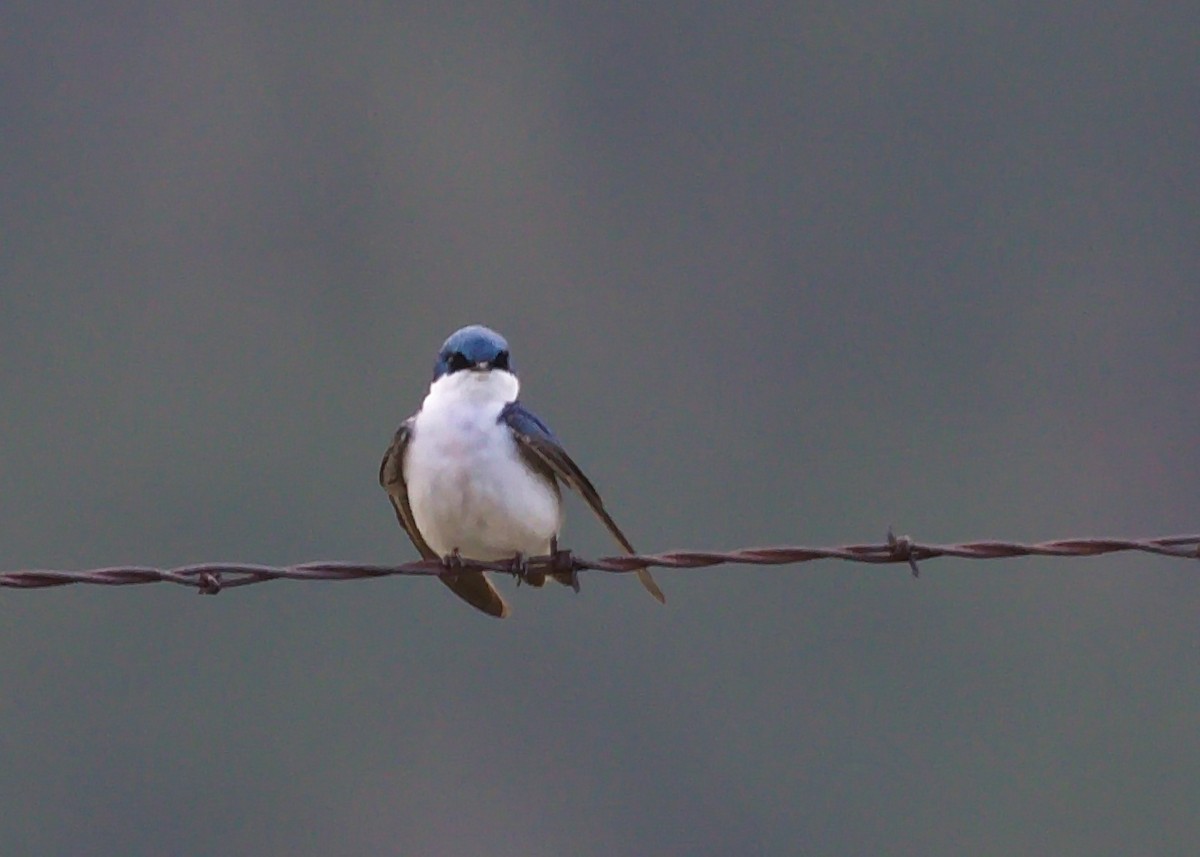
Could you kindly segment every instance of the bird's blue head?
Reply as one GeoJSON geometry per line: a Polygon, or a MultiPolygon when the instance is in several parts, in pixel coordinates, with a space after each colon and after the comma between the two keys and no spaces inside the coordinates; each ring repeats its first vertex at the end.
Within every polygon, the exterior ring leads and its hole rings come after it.
{"type": "Polygon", "coordinates": [[[433,377],[435,381],[445,375],[467,370],[484,372],[497,369],[516,373],[510,359],[507,341],[498,333],[482,325],[471,325],[455,331],[444,343],[436,358],[433,377]]]}

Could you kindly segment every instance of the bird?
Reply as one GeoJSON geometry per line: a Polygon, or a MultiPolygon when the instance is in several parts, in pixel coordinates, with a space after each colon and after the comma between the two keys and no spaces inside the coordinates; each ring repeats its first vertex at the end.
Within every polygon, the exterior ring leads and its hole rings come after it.
{"type": "MultiPolygon", "coordinates": [[[[506,338],[484,325],[462,326],[447,338],[436,356],[431,384],[419,410],[400,425],[381,462],[379,477],[402,528],[423,558],[442,560],[448,568],[438,578],[464,601],[490,616],[504,618],[510,608],[483,571],[453,569],[456,560],[503,561],[554,553],[563,519],[560,482],[580,494],[625,552],[636,551],[607,511],[596,489],[545,423],[518,400],[520,386],[506,338]]],[[[646,568],[636,570],[641,585],[662,604],[666,598],[646,568]]],[[[572,573],[551,573],[558,582],[579,588],[572,573]]],[[[536,587],[544,584],[545,574],[531,573],[526,579],[536,587]]]]}

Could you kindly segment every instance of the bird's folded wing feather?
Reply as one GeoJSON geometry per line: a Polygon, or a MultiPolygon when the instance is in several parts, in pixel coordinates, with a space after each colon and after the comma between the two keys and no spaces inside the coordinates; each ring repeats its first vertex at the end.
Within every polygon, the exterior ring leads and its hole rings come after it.
{"type": "MultiPolygon", "coordinates": [[[[637,552],[604,507],[600,495],[587,477],[568,454],[547,426],[536,416],[523,407],[518,400],[505,406],[498,418],[511,429],[525,460],[535,469],[556,477],[578,492],[624,550],[631,554],[637,552]]],[[[636,573],[643,587],[661,603],[665,603],[665,597],[648,570],[642,567],[636,573]]]]}
{"type": "MultiPolygon", "coordinates": [[[[381,463],[379,478],[380,484],[387,492],[401,526],[424,559],[441,559],[425,541],[415,523],[403,474],[403,463],[405,451],[412,436],[413,421],[410,417],[397,431],[392,442],[381,463]]],[[[457,595],[484,613],[500,618],[508,615],[508,605],[483,573],[478,571],[444,572],[438,578],[457,595]]]]}

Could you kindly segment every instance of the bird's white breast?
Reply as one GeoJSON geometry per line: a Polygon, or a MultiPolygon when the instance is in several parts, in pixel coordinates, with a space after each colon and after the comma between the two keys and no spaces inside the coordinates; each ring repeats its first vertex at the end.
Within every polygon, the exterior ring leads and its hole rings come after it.
{"type": "Polygon", "coordinates": [[[458,549],[465,559],[508,559],[518,552],[528,555],[546,554],[562,522],[558,488],[525,466],[508,426],[496,422],[504,405],[516,398],[518,389],[516,376],[499,369],[487,372],[459,371],[436,380],[417,415],[404,463],[405,480],[415,524],[430,547],[441,556],[458,549]]]}

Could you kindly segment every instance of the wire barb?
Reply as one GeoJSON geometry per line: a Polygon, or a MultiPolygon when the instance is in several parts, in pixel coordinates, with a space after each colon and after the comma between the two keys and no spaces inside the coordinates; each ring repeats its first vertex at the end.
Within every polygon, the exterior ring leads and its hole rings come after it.
{"type": "Polygon", "coordinates": [[[887,543],[892,549],[897,561],[907,561],[914,579],[919,578],[920,571],[913,553],[913,540],[907,535],[897,537],[894,533],[893,529],[890,525],[887,532],[887,543]]]}
{"type": "MultiPolygon", "coordinates": [[[[786,546],[745,548],[726,552],[702,551],[676,551],[582,559],[565,550],[555,550],[551,555],[523,558],[524,573],[568,574],[577,587],[579,571],[589,570],[624,574],[644,567],[694,569],[726,564],[781,565],[831,559],[870,564],[906,563],[915,578],[919,575],[918,561],[946,557],[965,559],[998,559],[1029,556],[1060,557],[1088,557],[1119,552],[1138,552],[1176,558],[1200,560],[1200,534],[1139,539],[1095,538],[1064,539],[1030,544],[998,541],[981,541],[952,544],[919,544],[907,536],[896,536],[889,527],[886,543],[820,547],[786,546]]],[[[395,565],[378,565],[333,561],[284,566],[245,564],[207,563],[164,569],[141,566],[122,566],[79,571],[35,569],[0,573],[0,588],[35,589],[77,584],[114,586],[167,582],[195,588],[199,593],[214,595],[226,589],[279,579],[298,580],[355,580],[400,575],[438,575],[448,568],[441,560],[422,560],[395,565]]],[[[454,563],[458,570],[514,573],[514,560],[483,562],[456,557],[454,563]]]]}
{"type": "Polygon", "coordinates": [[[207,595],[216,595],[220,593],[222,586],[220,572],[207,572],[197,575],[197,584],[199,593],[207,595]]]}

